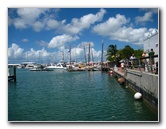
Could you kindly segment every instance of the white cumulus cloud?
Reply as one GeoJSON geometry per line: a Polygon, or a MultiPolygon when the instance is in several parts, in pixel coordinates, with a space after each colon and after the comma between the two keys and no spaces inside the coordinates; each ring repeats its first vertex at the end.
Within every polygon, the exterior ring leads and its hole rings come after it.
{"type": "Polygon", "coordinates": [[[61,24],[56,20],[52,19],[49,19],[46,23],[46,29],[49,29],[47,30],[52,29],[59,28],[57,27],[61,24]]]}
{"type": "MultiPolygon", "coordinates": [[[[13,43],[11,47],[8,48],[8,57],[9,61],[13,59],[15,60],[19,60],[20,61],[17,63],[21,63],[25,61],[30,61],[38,63],[47,63],[60,62],[62,60],[63,56],[63,51],[64,53],[64,58],[66,62],[69,62],[70,58],[69,48],[59,47],[59,50],[55,52],[49,52],[43,47],[42,49],[36,50],[33,48],[32,48],[29,50],[24,52],[24,49],[20,48],[16,43],[13,43]]],[[[83,44],[89,43],[88,42],[84,42],[82,43],[76,47],[71,48],[71,53],[72,61],[77,61],[77,62],[81,61],[85,61],[85,53],[88,60],[88,54],[89,50],[87,47],[84,52],[84,47],[79,47],[83,44]]],[[[101,52],[100,50],[98,51],[93,48],[93,42],[89,42],[92,45],[90,50],[91,54],[90,53],[91,59],[92,62],[92,55],[93,57],[94,61],[99,61],[101,58],[101,52]]]]}
{"type": "Polygon", "coordinates": [[[19,58],[23,56],[23,53],[24,49],[20,48],[17,44],[13,43],[11,47],[8,48],[8,57],[11,58],[19,58]]]}
{"type": "Polygon", "coordinates": [[[85,48],[89,47],[89,43],[91,48],[92,46],[93,48],[94,44],[93,42],[83,42],[77,46],[80,48],[84,48],[85,46],[85,48]]]}
{"type": "Polygon", "coordinates": [[[77,36],[72,36],[64,34],[63,35],[57,36],[52,38],[48,45],[48,48],[57,48],[62,46],[66,43],[74,41],[80,38],[77,36]]]}
{"type": "Polygon", "coordinates": [[[32,25],[33,29],[37,32],[41,31],[44,27],[44,23],[39,21],[36,22],[32,25]]]}
{"type": "MultiPolygon", "coordinates": [[[[66,24],[66,19],[65,19],[61,21],[57,21],[55,18],[55,16],[51,16],[54,14],[50,14],[49,11],[51,11],[51,9],[43,8],[19,8],[16,10],[17,16],[17,17],[8,16],[9,25],[13,25],[12,24],[18,29],[25,29],[31,27],[37,32],[41,31],[43,29],[49,30],[52,29],[57,29],[57,32],[62,33],[73,35],[77,34],[84,30],[85,29],[89,28],[90,26],[96,22],[101,21],[106,11],[105,9],[101,9],[95,14],[88,14],[83,16],[79,18],[73,18],[71,21],[71,23],[66,24]]],[[[11,10],[12,12],[12,9],[11,10]]]]}
{"type": "Polygon", "coordinates": [[[107,11],[103,9],[99,9],[101,10],[97,13],[95,14],[88,14],[83,16],[79,19],[77,18],[73,18],[71,22],[72,23],[66,24],[68,25],[63,25],[61,29],[62,29],[62,31],[68,34],[76,34],[80,33],[83,29],[86,29],[90,27],[90,25],[91,25],[98,21],[101,21],[103,17],[106,12],[107,11]]]}
{"type": "Polygon", "coordinates": [[[26,38],[25,38],[20,41],[27,43],[25,42],[29,42],[30,41],[26,38]]]}
{"type": "Polygon", "coordinates": [[[46,14],[44,13],[50,9],[42,8],[18,8],[16,12],[17,12],[18,17],[14,18],[10,18],[9,16],[8,20],[9,19],[10,26],[12,24],[16,27],[14,28],[20,29],[24,29],[30,27],[34,27],[32,28],[36,31],[40,31],[43,27],[45,23],[40,21],[39,22],[39,18],[42,14],[46,14]]]}
{"type": "Polygon", "coordinates": [[[109,36],[115,32],[117,32],[121,26],[126,24],[128,20],[126,19],[124,15],[117,14],[116,17],[112,17],[110,18],[106,21],[97,25],[93,28],[93,31],[99,34],[100,35],[105,36],[109,36]]]}
{"type": "Polygon", "coordinates": [[[93,31],[98,34],[104,36],[108,37],[112,40],[116,40],[124,42],[137,43],[141,41],[145,38],[145,34],[150,31],[146,28],[138,28],[128,27],[128,25],[126,24],[128,24],[130,20],[128,19],[123,15],[117,14],[116,17],[111,17],[106,21],[95,26],[94,25],[93,31]]]}
{"type": "Polygon", "coordinates": [[[136,24],[140,23],[144,23],[148,21],[154,21],[152,19],[153,13],[151,12],[147,12],[143,15],[145,16],[139,16],[135,17],[135,20],[136,24]]]}
{"type": "Polygon", "coordinates": [[[102,54],[101,50],[98,50],[98,51],[94,49],[94,45],[96,45],[92,42],[83,42],[81,43],[77,46],[77,47],[72,49],[72,54],[73,54],[75,58],[80,59],[82,61],[84,61],[85,59],[85,55],[86,57],[86,61],[87,59],[88,61],[89,46],[90,43],[90,57],[92,62],[92,56],[94,61],[99,61],[101,58],[101,52],[102,54]],[[85,51],[84,49],[85,47],[85,51]]]}
{"type": "Polygon", "coordinates": [[[111,35],[111,39],[120,41],[124,42],[128,42],[135,43],[141,41],[139,40],[143,40],[144,36],[144,35],[147,31],[147,29],[145,28],[141,28],[135,29],[131,27],[121,27],[123,28],[119,28],[116,32],[111,34],[110,37],[111,35]]]}
{"type": "MultiPolygon", "coordinates": [[[[12,24],[16,27],[14,28],[21,29],[25,29],[31,27],[35,30],[34,31],[38,32],[42,30],[43,29],[47,29],[47,30],[51,29],[55,29],[59,23],[59,22],[53,19],[56,16],[52,16],[57,14],[55,13],[59,10],[58,9],[54,9],[40,8],[39,8],[20,8],[16,9],[16,10],[17,17],[13,17],[13,15],[11,15],[8,17],[8,21],[9,25],[13,25],[12,24]],[[48,13],[51,11],[52,11],[52,14],[48,13]]],[[[12,9],[8,10],[13,14],[12,10],[15,11],[15,10],[12,9]]]]}
{"type": "Polygon", "coordinates": [[[56,52],[54,52],[52,53],[47,51],[44,47],[40,50],[36,50],[33,48],[32,48],[28,51],[27,51],[24,53],[25,57],[24,55],[24,60],[26,60],[40,63],[46,62],[44,63],[53,62],[55,61],[55,55],[58,55],[54,53],[56,52]]]}

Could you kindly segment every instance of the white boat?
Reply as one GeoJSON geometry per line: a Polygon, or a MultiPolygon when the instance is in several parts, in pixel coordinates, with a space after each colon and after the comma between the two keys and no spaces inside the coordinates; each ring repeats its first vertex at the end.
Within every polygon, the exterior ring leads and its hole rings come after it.
{"type": "Polygon", "coordinates": [[[50,70],[63,69],[64,69],[63,65],[60,63],[58,63],[58,64],[45,67],[45,69],[50,70]]]}
{"type": "Polygon", "coordinates": [[[30,69],[35,68],[33,67],[37,64],[34,62],[24,62],[20,65],[24,66],[25,69],[30,69]]]}
{"type": "Polygon", "coordinates": [[[36,67],[31,69],[29,70],[31,71],[43,71],[40,67],[36,67]]]}
{"type": "Polygon", "coordinates": [[[42,65],[34,65],[34,67],[28,70],[33,71],[53,71],[53,69],[46,69],[46,67],[42,65]]]}
{"type": "Polygon", "coordinates": [[[33,71],[43,71],[43,67],[44,68],[42,65],[36,64],[31,68],[28,70],[33,71]]]}

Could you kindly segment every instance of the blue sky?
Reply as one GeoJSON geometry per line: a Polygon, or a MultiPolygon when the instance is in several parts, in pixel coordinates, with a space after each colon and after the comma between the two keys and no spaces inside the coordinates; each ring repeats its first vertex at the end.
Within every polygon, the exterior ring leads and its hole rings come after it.
{"type": "Polygon", "coordinates": [[[32,61],[40,63],[44,63],[59,62],[62,58],[62,52],[64,52],[64,57],[65,61],[69,61],[69,47],[71,44],[72,52],[72,60],[84,61],[84,46],[86,49],[86,55],[88,51],[88,44],[90,43],[92,48],[91,50],[93,54],[95,61],[101,61],[101,45],[102,39],[104,42],[104,50],[106,50],[109,44],[117,45],[117,49],[121,49],[128,45],[135,49],[142,49],[143,47],[142,41],[149,35],[155,33],[156,29],[158,31],[158,8],[9,8],[8,11],[8,63],[20,63],[24,61],[32,61]]]}

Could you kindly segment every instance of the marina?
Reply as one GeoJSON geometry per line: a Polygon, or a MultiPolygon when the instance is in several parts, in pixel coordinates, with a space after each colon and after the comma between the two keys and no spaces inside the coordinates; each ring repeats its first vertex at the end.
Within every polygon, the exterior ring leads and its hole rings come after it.
{"type": "Polygon", "coordinates": [[[112,62],[93,62],[88,59],[89,63],[83,63],[69,62],[67,63],[63,62],[55,64],[39,64],[32,62],[25,62],[21,64],[8,64],[8,82],[9,113],[8,117],[9,121],[81,121],[79,122],[88,121],[157,121],[159,120],[158,113],[159,106],[158,81],[158,62],[152,65],[152,59],[158,58],[158,55],[154,55],[141,58],[127,59],[120,60],[117,68],[116,63],[112,62]],[[135,107],[127,107],[133,103],[137,103],[135,107]],[[140,110],[138,115],[136,110],[139,106],[140,110]],[[132,113],[132,116],[128,117],[128,113],[132,113]],[[143,64],[142,60],[149,61],[143,64]],[[118,91],[114,91],[114,88],[118,89],[118,91]],[[52,116],[51,112],[56,114],[52,116]],[[130,96],[129,98],[125,98],[126,96],[130,96]],[[148,110],[150,114],[146,114],[148,110]],[[41,104],[47,105],[46,107],[42,105],[41,104]],[[10,71],[12,67],[13,72],[10,71]],[[24,95],[20,92],[26,93],[24,95]],[[11,108],[14,106],[18,108],[11,108]],[[131,104],[127,103],[128,100],[131,104]],[[47,98],[43,98],[44,95],[47,98]],[[147,118],[143,117],[147,115],[147,118]],[[21,114],[18,112],[21,111],[21,114]]]}
{"type": "Polygon", "coordinates": [[[8,8],[8,17],[10,25],[8,27],[8,105],[8,121],[11,122],[98,122],[159,122],[160,106],[159,71],[160,67],[159,38],[158,20],[159,12],[159,8],[149,8],[145,9],[133,8],[72,8],[63,8],[59,9],[53,8],[8,8]],[[144,17],[150,15],[148,20],[144,17]],[[28,15],[33,13],[36,15],[28,15]],[[67,13],[73,15],[66,15],[67,13]]]}

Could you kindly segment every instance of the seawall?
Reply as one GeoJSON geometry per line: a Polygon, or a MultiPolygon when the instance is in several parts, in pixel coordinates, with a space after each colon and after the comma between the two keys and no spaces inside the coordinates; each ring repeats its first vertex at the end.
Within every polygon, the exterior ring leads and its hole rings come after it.
{"type": "Polygon", "coordinates": [[[157,75],[150,73],[140,71],[136,70],[128,69],[123,72],[123,73],[118,70],[114,70],[114,74],[119,77],[121,77],[125,79],[125,85],[129,86],[134,92],[140,92],[142,94],[143,100],[145,100],[151,107],[157,111],[158,111],[158,103],[159,93],[158,95],[159,88],[158,79],[158,75],[157,75]]]}

